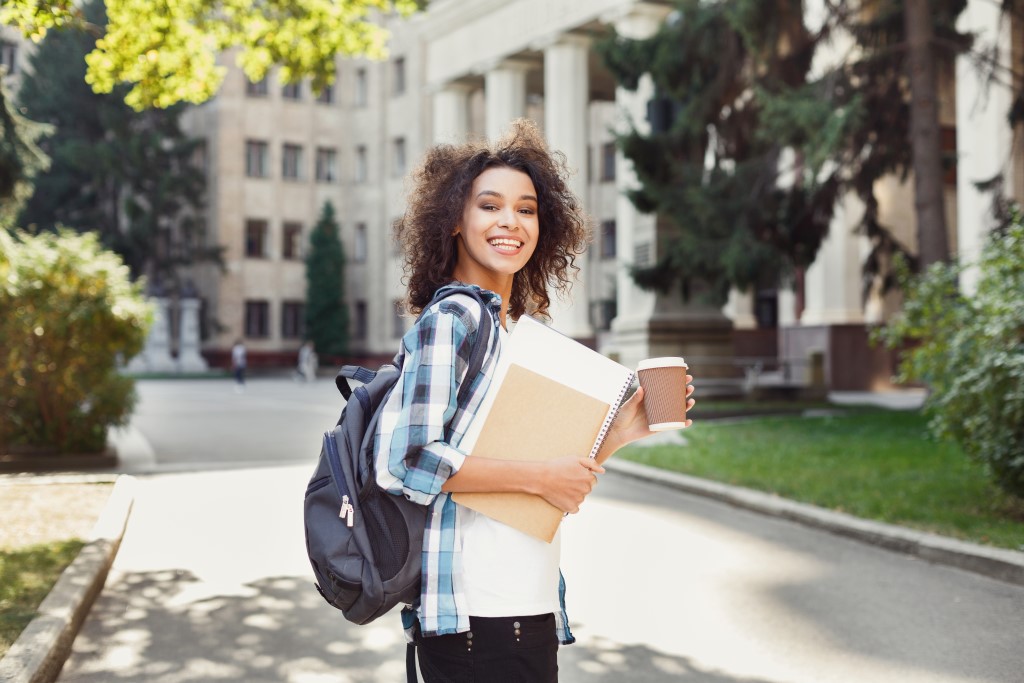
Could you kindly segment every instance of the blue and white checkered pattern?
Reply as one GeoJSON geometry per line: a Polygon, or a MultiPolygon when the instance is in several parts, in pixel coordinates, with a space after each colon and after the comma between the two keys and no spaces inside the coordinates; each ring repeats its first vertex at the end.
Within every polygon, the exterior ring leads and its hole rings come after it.
{"type": "MultiPolygon", "coordinates": [[[[457,391],[465,377],[482,310],[471,297],[458,293],[431,306],[404,337],[398,359],[402,364],[402,375],[382,411],[376,438],[377,484],[395,495],[405,495],[409,500],[430,506],[424,537],[423,560],[423,581],[419,604],[403,611],[403,622],[409,635],[417,615],[423,635],[430,636],[469,631],[469,616],[463,586],[459,524],[460,508],[441,488],[446,480],[458,471],[467,456],[458,447],[490,384],[500,352],[499,316],[502,303],[499,295],[482,289],[494,329],[480,375],[474,378],[464,406],[457,405],[457,391]]],[[[573,642],[564,608],[564,580],[560,580],[561,613],[556,615],[559,639],[564,645],[573,642]]]]}

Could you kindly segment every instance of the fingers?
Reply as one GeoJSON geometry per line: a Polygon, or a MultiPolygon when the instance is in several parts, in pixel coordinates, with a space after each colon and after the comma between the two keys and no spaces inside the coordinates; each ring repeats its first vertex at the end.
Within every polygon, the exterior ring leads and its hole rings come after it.
{"type": "Polygon", "coordinates": [[[586,457],[580,457],[579,460],[580,464],[585,468],[596,474],[601,474],[605,472],[605,468],[599,464],[598,464],[596,460],[588,456],[586,457]]]}

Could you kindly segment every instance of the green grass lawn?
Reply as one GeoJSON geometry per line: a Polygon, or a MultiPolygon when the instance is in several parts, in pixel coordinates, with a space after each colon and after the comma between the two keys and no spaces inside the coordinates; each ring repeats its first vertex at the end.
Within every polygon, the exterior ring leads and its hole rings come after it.
{"type": "Polygon", "coordinates": [[[65,540],[56,542],[39,544],[21,548],[0,550],[0,658],[4,655],[35,615],[38,607],[56,582],[63,570],[74,560],[84,543],[78,540],[65,540]]]}
{"type": "Polygon", "coordinates": [[[704,478],[770,492],[795,500],[859,516],[1001,547],[1024,549],[1024,502],[1008,498],[991,485],[979,465],[969,460],[956,445],[933,440],[926,427],[927,419],[919,413],[855,407],[835,417],[796,417],[752,418],[744,421],[696,422],[685,434],[687,446],[630,447],[620,454],[627,459],[704,478]]]}

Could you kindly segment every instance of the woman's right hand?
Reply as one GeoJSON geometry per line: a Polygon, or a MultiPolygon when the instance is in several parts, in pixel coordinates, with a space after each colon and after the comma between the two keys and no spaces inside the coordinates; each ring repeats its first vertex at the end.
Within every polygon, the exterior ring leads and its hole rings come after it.
{"type": "Polygon", "coordinates": [[[605,472],[604,468],[593,459],[585,456],[566,456],[540,464],[540,471],[536,483],[535,493],[560,510],[567,513],[576,513],[585,498],[597,483],[596,475],[605,472]]]}

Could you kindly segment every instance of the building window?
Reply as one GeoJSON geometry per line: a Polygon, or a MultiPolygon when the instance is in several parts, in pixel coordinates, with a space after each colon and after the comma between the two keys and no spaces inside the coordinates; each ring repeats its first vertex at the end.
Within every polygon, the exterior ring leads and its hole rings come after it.
{"type": "Polygon", "coordinates": [[[298,222],[285,222],[283,225],[282,237],[283,235],[282,252],[283,259],[297,260],[302,258],[302,224],[298,222]]]}
{"type": "Polygon", "coordinates": [[[282,169],[282,176],[286,179],[297,180],[302,178],[302,146],[291,144],[286,144],[283,146],[282,169]]]}
{"type": "Polygon", "coordinates": [[[368,103],[368,78],[366,68],[360,67],[355,71],[354,88],[354,107],[365,107],[368,103]]]}
{"type": "Polygon", "coordinates": [[[266,258],[269,227],[266,220],[252,219],[247,219],[245,226],[245,256],[251,258],[266,258]]]}
{"type": "Polygon", "coordinates": [[[335,100],[333,86],[328,84],[324,86],[323,90],[319,94],[316,99],[316,102],[322,104],[333,104],[335,100]]]}
{"type": "Polygon", "coordinates": [[[18,72],[17,56],[18,48],[16,43],[5,41],[0,41],[0,67],[6,67],[7,74],[12,75],[18,72]]]}
{"type": "Polygon", "coordinates": [[[267,79],[265,78],[255,82],[247,79],[246,84],[246,95],[249,97],[267,97],[269,92],[267,79]]]}
{"type": "Polygon", "coordinates": [[[318,147],[316,153],[316,180],[319,182],[332,182],[337,180],[337,154],[335,148],[330,148],[318,147]]]}
{"type": "Polygon", "coordinates": [[[606,220],[601,222],[600,227],[600,235],[601,239],[600,252],[601,259],[612,259],[616,257],[616,220],[606,220]]]}
{"type": "Polygon", "coordinates": [[[405,61],[404,57],[397,57],[393,63],[393,94],[397,96],[405,93],[406,89],[406,76],[405,61]]]}
{"type": "Polygon", "coordinates": [[[355,224],[354,237],[353,262],[362,263],[366,262],[368,254],[367,231],[367,227],[366,223],[360,222],[355,224]]]}
{"type": "Polygon", "coordinates": [[[404,137],[399,137],[394,139],[393,144],[393,169],[395,177],[404,175],[406,168],[406,142],[404,137]]]}
{"type": "Polygon", "coordinates": [[[248,140],[246,143],[246,176],[252,177],[264,178],[268,176],[268,144],[263,141],[248,140]]]}
{"type": "Polygon", "coordinates": [[[289,83],[282,86],[282,97],[287,100],[297,101],[301,100],[302,94],[301,82],[295,82],[293,83],[289,83]]]}
{"type": "Polygon", "coordinates": [[[353,331],[353,338],[357,340],[365,340],[367,337],[367,303],[361,300],[355,302],[354,310],[353,331]]]}
{"type": "Polygon", "coordinates": [[[616,174],[615,162],[616,156],[616,147],[614,142],[607,142],[602,145],[601,176],[601,181],[611,181],[615,180],[616,174]]]}
{"type": "Polygon", "coordinates": [[[368,178],[368,169],[367,148],[361,145],[356,147],[355,154],[354,182],[361,183],[367,182],[368,178]]]}
{"type": "Polygon", "coordinates": [[[269,302],[262,300],[247,300],[245,303],[245,336],[249,338],[265,338],[269,336],[269,302]]]}
{"type": "Polygon", "coordinates": [[[304,303],[300,301],[284,301],[282,305],[281,336],[285,339],[301,339],[304,335],[304,303]]]}
{"type": "Polygon", "coordinates": [[[651,242],[645,242],[634,245],[634,265],[640,267],[651,265],[652,257],[651,242]]]}

